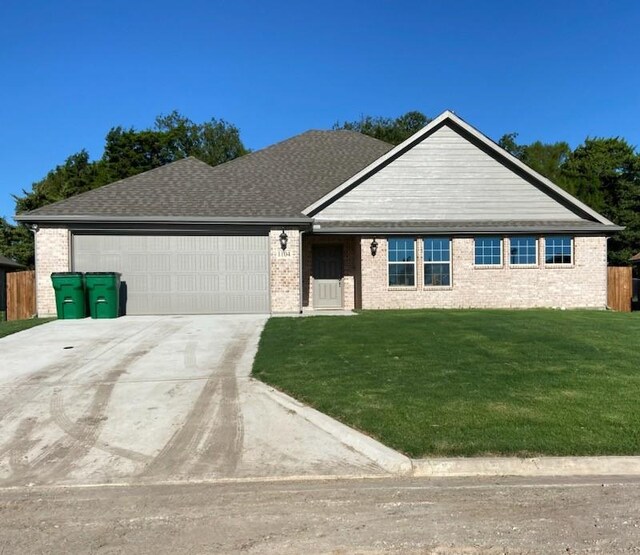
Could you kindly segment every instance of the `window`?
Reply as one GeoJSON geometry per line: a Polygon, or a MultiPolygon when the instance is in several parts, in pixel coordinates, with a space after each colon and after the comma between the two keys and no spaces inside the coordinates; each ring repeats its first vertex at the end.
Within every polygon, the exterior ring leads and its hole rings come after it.
{"type": "Polygon", "coordinates": [[[424,238],[424,285],[429,287],[436,286],[451,286],[451,244],[449,238],[424,238]]]}
{"type": "Polygon", "coordinates": [[[573,258],[572,238],[568,236],[549,236],[545,238],[545,264],[572,264],[573,258]]]}
{"type": "Polygon", "coordinates": [[[389,286],[415,286],[415,241],[411,238],[390,238],[388,241],[388,264],[389,286]]]}
{"type": "Polygon", "coordinates": [[[527,236],[510,237],[510,265],[537,265],[537,242],[535,237],[527,236]]]}
{"type": "Polygon", "coordinates": [[[500,237],[484,237],[475,239],[475,265],[493,266],[492,265],[498,266],[502,264],[502,242],[500,237]]]}

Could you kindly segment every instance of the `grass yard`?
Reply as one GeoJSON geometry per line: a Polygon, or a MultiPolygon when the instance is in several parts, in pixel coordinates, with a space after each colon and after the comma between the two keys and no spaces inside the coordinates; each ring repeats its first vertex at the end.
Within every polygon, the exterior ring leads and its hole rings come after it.
{"type": "Polygon", "coordinates": [[[0,338],[7,336],[11,334],[31,328],[48,322],[52,320],[48,318],[33,318],[35,319],[8,321],[0,321],[0,338]]]}
{"type": "Polygon", "coordinates": [[[525,311],[477,310],[446,311],[427,310],[421,311],[371,311],[348,317],[270,318],[262,337],[253,372],[257,378],[411,456],[538,455],[640,454],[640,314],[582,311],[529,310],[525,311]]]}

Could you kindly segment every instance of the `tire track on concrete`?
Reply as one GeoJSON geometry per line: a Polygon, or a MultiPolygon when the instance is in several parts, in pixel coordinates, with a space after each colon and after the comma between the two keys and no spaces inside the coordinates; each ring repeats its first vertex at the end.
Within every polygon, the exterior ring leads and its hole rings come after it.
{"type": "Polygon", "coordinates": [[[35,442],[30,440],[29,437],[37,422],[37,418],[25,418],[19,424],[14,434],[15,439],[7,450],[9,454],[9,465],[12,472],[16,473],[25,472],[28,466],[27,459],[27,454],[29,450],[35,442]]]}
{"type": "MultiPolygon", "coordinates": [[[[229,344],[220,361],[216,363],[214,369],[181,427],[172,436],[165,446],[140,476],[144,478],[172,477],[179,473],[186,474],[195,469],[213,469],[232,474],[241,458],[243,439],[242,417],[239,404],[236,370],[237,363],[246,348],[249,334],[240,334],[229,344]],[[222,397],[220,405],[214,409],[214,395],[219,389],[222,397]]],[[[190,343],[185,350],[185,366],[191,370],[196,363],[195,356],[196,343],[190,343]]]]}
{"type": "Polygon", "coordinates": [[[87,352],[80,351],[67,354],[64,359],[48,365],[36,373],[17,382],[2,399],[0,406],[0,423],[18,409],[29,403],[48,390],[47,385],[53,385],[46,380],[50,378],[56,378],[57,384],[75,372],[79,372],[110,351],[125,342],[142,333],[147,332],[149,328],[143,328],[134,334],[109,340],[101,338],[96,339],[93,343],[95,347],[91,351],[92,356],[87,356],[87,352]]]}
{"type": "MultiPolygon", "coordinates": [[[[232,363],[222,367],[222,372],[219,377],[221,400],[215,416],[213,425],[199,459],[200,466],[206,465],[212,467],[225,476],[233,475],[241,459],[244,439],[244,424],[239,401],[238,383],[236,373],[236,365],[232,363]]],[[[245,346],[247,338],[245,337],[239,351],[232,353],[232,360],[240,358],[245,346]]]]}
{"type": "MultiPolygon", "coordinates": [[[[154,333],[153,338],[144,338],[111,367],[105,377],[105,381],[98,384],[89,408],[75,423],[65,420],[65,415],[62,392],[58,387],[53,392],[50,403],[50,410],[53,421],[63,423],[60,427],[64,432],[68,425],[75,426],[76,433],[66,435],[45,448],[23,471],[15,473],[8,479],[9,483],[22,482],[26,480],[36,483],[52,482],[66,477],[75,468],[75,463],[81,459],[94,447],[106,421],[106,410],[118,379],[135,362],[149,353],[158,342],[176,332],[181,327],[171,323],[158,333],[154,333]]],[[[146,329],[147,334],[155,331],[146,329]]]]}
{"type": "MultiPolygon", "coordinates": [[[[80,442],[86,444],[88,439],[94,434],[96,429],[95,420],[90,417],[85,417],[81,420],[73,422],[66,413],[62,391],[58,388],[54,393],[51,403],[53,420],[67,435],[80,442]]],[[[105,442],[101,441],[97,437],[91,442],[93,447],[107,453],[138,462],[148,462],[152,457],[136,451],[111,445],[105,442]]]]}

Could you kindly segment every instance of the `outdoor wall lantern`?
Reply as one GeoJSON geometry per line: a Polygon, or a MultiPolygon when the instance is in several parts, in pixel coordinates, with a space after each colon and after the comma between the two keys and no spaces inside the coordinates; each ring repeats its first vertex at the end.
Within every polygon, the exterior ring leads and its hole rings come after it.
{"type": "Polygon", "coordinates": [[[370,248],[372,256],[375,256],[377,252],[378,246],[378,244],[375,237],[371,243],[370,248]]]}
{"type": "Polygon", "coordinates": [[[288,236],[285,231],[284,228],[282,232],[279,236],[280,244],[280,245],[283,251],[286,250],[288,240],[288,236]]]}

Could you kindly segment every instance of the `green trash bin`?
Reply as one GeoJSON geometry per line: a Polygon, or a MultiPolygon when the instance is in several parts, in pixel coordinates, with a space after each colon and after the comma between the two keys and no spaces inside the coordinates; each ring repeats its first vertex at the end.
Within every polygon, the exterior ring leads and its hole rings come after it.
{"type": "Polygon", "coordinates": [[[58,319],[80,319],[86,317],[86,307],[83,274],[79,272],[55,272],[50,275],[55,293],[57,314],[58,319]]]}
{"type": "Polygon", "coordinates": [[[119,302],[120,274],[113,272],[89,272],[85,274],[85,282],[88,296],[89,310],[90,316],[95,319],[116,318],[119,316],[119,302]]]}

